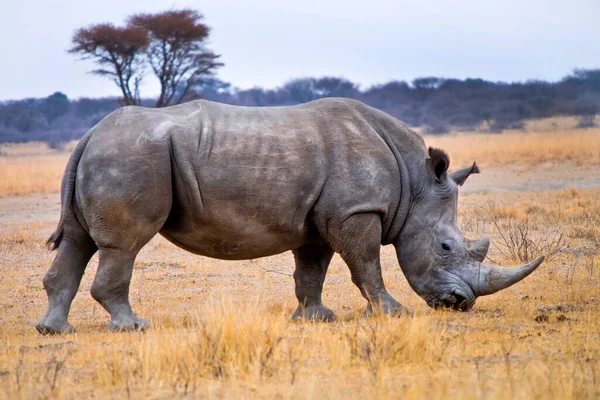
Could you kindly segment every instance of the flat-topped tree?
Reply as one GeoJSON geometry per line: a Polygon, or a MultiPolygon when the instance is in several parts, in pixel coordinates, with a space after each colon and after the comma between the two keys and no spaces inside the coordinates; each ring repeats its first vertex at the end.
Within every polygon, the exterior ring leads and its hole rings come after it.
{"type": "Polygon", "coordinates": [[[79,29],[74,33],[72,40],[73,46],[68,52],[79,55],[84,59],[91,59],[101,67],[90,72],[94,74],[110,77],[121,90],[123,97],[123,104],[128,105],[136,105],[140,104],[139,86],[142,79],[144,50],[149,43],[148,33],[145,29],[138,27],[117,27],[109,23],[103,23],[79,29]]]}
{"type": "Polygon", "coordinates": [[[206,44],[211,29],[204,23],[202,13],[189,9],[167,11],[153,14],[137,14],[129,17],[126,27],[118,27],[108,23],[93,25],[77,30],[72,39],[73,47],[68,51],[79,55],[85,59],[91,59],[102,67],[91,72],[98,75],[111,77],[122,92],[124,105],[137,105],[141,104],[139,88],[145,70],[148,65],[160,83],[160,92],[154,106],[162,107],[183,102],[192,97],[194,87],[201,85],[204,80],[213,76],[215,69],[223,65],[218,60],[220,56],[207,49],[206,44]]]}
{"type": "Polygon", "coordinates": [[[224,65],[218,61],[219,56],[207,49],[205,45],[211,29],[203,22],[203,15],[194,10],[186,9],[150,14],[144,13],[131,16],[128,21],[129,26],[146,29],[149,35],[150,42],[146,49],[146,59],[160,84],[161,91],[156,103],[156,107],[163,107],[173,104],[179,104],[189,95],[193,87],[202,83],[203,79],[213,76],[215,69],[224,65]]]}

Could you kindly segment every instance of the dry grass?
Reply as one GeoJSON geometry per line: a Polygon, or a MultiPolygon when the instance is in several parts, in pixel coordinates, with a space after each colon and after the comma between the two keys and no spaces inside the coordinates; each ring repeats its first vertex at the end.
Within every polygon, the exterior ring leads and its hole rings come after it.
{"type": "Polygon", "coordinates": [[[526,120],[524,122],[524,130],[530,132],[550,132],[570,130],[576,128],[579,122],[580,118],[576,116],[554,116],[554,117],[526,120]]]}
{"type": "MultiPolygon", "coordinates": [[[[284,255],[249,262],[229,263],[190,255],[157,238],[142,252],[136,264],[132,300],[139,313],[153,320],[154,328],[145,334],[105,333],[103,326],[107,315],[89,298],[89,289],[97,261],[93,261],[70,317],[81,333],[62,337],[39,337],[32,326],[43,311],[45,301],[40,282],[51,255],[44,252],[41,243],[48,228],[33,223],[17,226],[18,235],[3,235],[0,239],[3,269],[5,290],[0,296],[4,316],[0,336],[0,398],[171,398],[175,397],[252,398],[493,398],[550,398],[565,399],[596,398],[600,395],[600,300],[597,296],[600,274],[590,270],[588,257],[574,264],[574,254],[567,253],[514,288],[481,300],[472,313],[437,312],[427,309],[401,277],[389,247],[382,251],[385,278],[393,294],[416,311],[415,317],[397,319],[361,317],[363,303],[340,259],[335,257],[326,285],[325,300],[340,314],[340,321],[332,324],[290,323],[289,316],[294,307],[291,278],[265,272],[265,268],[291,272],[291,257],[284,255]]],[[[555,204],[536,197],[525,200],[549,215],[556,211],[555,204]]],[[[480,216],[475,211],[462,214],[461,221],[468,232],[480,216]]],[[[494,203],[491,197],[475,195],[464,200],[487,207],[494,203]]],[[[581,197],[598,207],[597,191],[585,191],[581,197]]],[[[577,211],[579,199],[566,202],[577,211]]],[[[581,248],[577,238],[570,238],[573,248],[581,248]]],[[[536,230],[543,231],[547,225],[539,225],[536,230]]]]}
{"type": "Polygon", "coordinates": [[[60,184],[70,152],[74,146],[75,142],[70,142],[63,151],[52,150],[44,143],[12,144],[0,144],[0,197],[43,192],[56,192],[60,190],[60,184]]]}
{"type": "Polygon", "coordinates": [[[64,144],[60,151],[50,148],[47,143],[41,142],[17,143],[4,143],[0,144],[0,156],[9,157],[41,156],[42,155],[53,155],[61,152],[70,153],[75,147],[78,141],[73,140],[64,144]]]}
{"type": "Polygon", "coordinates": [[[470,163],[476,160],[479,166],[501,166],[509,164],[530,164],[572,162],[578,165],[600,165],[600,127],[592,129],[575,129],[552,132],[536,132],[526,133],[518,131],[499,134],[467,133],[456,133],[449,135],[426,136],[425,139],[428,145],[441,148],[448,152],[452,160],[453,165],[457,166],[470,163]]]}
{"type": "MultiPolygon", "coordinates": [[[[481,298],[472,313],[438,312],[428,309],[409,287],[400,272],[391,247],[382,248],[383,275],[392,294],[416,312],[414,317],[398,319],[361,317],[364,303],[339,257],[334,258],[325,286],[324,301],[338,313],[339,321],[332,324],[293,323],[288,320],[294,306],[292,278],[273,272],[292,273],[292,257],[288,254],[253,261],[229,262],[199,257],[177,249],[162,238],[155,238],[141,253],[136,263],[131,300],[137,312],[152,321],[155,327],[145,334],[106,333],[106,314],[88,295],[98,260],[93,258],[70,316],[80,333],[62,337],[40,337],[32,327],[47,305],[40,281],[54,254],[44,251],[43,242],[55,223],[22,222],[1,226],[0,248],[2,276],[0,342],[0,398],[171,398],[175,397],[250,398],[446,398],[450,397],[591,399],[600,396],[600,273],[597,266],[600,259],[589,240],[566,227],[592,228],[585,213],[600,209],[600,189],[551,192],[508,192],[500,198],[492,194],[467,195],[461,198],[460,225],[469,238],[485,234],[498,241],[498,232],[482,209],[491,210],[501,226],[509,221],[528,218],[532,240],[542,240],[547,229],[565,226],[568,247],[525,281],[496,295],[481,298]]],[[[45,201],[50,212],[58,212],[57,199],[23,198],[23,203],[45,201]]],[[[508,264],[497,249],[491,248],[490,258],[508,264]]]]}
{"type": "Polygon", "coordinates": [[[30,156],[14,158],[0,157],[0,197],[27,194],[41,192],[58,192],[60,189],[60,184],[68,159],[68,154],[51,154],[53,155],[35,156],[30,156]]]}
{"type": "MultiPolygon", "coordinates": [[[[106,333],[107,315],[89,294],[98,259],[93,257],[72,308],[70,321],[80,330],[78,334],[59,337],[39,337],[33,325],[45,311],[46,299],[40,282],[54,255],[44,249],[44,241],[55,227],[59,210],[58,194],[0,198],[0,304],[0,398],[316,398],[487,398],[594,399],[600,397],[600,251],[596,242],[600,217],[600,189],[461,194],[458,219],[466,237],[490,236],[493,243],[499,243],[501,230],[526,221],[529,241],[542,246],[549,231],[561,231],[566,246],[526,280],[500,293],[480,299],[472,312],[460,313],[430,310],[410,288],[401,273],[392,247],[382,248],[382,268],[388,289],[398,300],[415,311],[415,316],[398,319],[361,317],[365,302],[350,280],[349,271],[337,255],[333,260],[325,285],[323,301],[338,314],[339,320],[332,324],[292,323],[289,318],[295,306],[292,277],[293,259],[289,253],[263,259],[234,262],[215,260],[189,254],[157,236],[143,249],[136,261],[131,296],[132,305],[139,315],[152,321],[154,327],[146,333],[106,333]]],[[[489,258],[504,264],[513,264],[499,248],[491,247],[489,258]]],[[[471,152],[444,138],[453,158],[471,152]]],[[[30,155],[10,156],[13,161],[28,159],[34,164],[45,157],[66,157],[62,154],[34,157],[30,155]]],[[[44,167],[28,169],[32,181],[44,167]]],[[[0,193],[7,188],[0,179],[0,193]]],[[[492,137],[502,143],[504,135],[492,137]]],[[[454,139],[464,144],[463,136],[454,139]]]]}

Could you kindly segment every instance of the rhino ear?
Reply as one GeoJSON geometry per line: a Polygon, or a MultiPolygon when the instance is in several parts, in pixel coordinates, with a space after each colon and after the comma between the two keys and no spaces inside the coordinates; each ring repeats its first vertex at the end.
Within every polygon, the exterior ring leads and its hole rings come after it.
{"type": "Polygon", "coordinates": [[[437,180],[441,181],[445,179],[447,170],[449,166],[449,159],[447,155],[444,151],[430,147],[429,150],[429,158],[427,162],[428,167],[433,171],[437,180]]]}
{"type": "Polygon", "coordinates": [[[468,177],[472,174],[476,174],[481,173],[479,169],[475,162],[474,162],[472,166],[468,167],[449,173],[450,178],[454,181],[457,185],[462,186],[468,177]]]}

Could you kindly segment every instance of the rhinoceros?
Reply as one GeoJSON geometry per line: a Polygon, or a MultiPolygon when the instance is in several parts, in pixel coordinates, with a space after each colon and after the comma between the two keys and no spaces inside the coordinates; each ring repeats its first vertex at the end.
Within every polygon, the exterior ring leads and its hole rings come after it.
{"type": "Polygon", "coordinates": [[[332,255],[337,252],[350,269],[352,280],[367,301],[366,313],[380,312],[400,316],[409,311],[389,294],[382,278],[380,263],[380,245],[394,244],[399,264],[411,288],[431,306],[469,311],[478,296],[489,295],[520,281],[539,266],[543,257],[520,267],[506,268],[484,264],[490,240],[466,240],[457,225],[457,190],[472,173],[479,173],[476,164],[448,173],[449,157],[441,150],[426,147],[423,139],[400,120],[355,100],[330,98],[294,106],[257,108],[226,105],[202,100],[161,109],[128,106],[111,113],[88,132],[73,150],[62,181],[60,222],[48,241],[50,248],[57,248],[57,254],[43,281],[49,303],[48,311],[36,326],[40,333],[66,333],[76,331],[66,318],[89,259],[99,251],[99,264],[90,293],[110,315],[109,330],[147,329],[150,323],[135,316],[128,298],[135,256],[158,233],[182,249],[209,257],[231,260],[255,259],[291,250],[295,258],[295,293],[299,304],[291,318],[330,321],[336,317],[322,302],[323,284],[332,255]]]}

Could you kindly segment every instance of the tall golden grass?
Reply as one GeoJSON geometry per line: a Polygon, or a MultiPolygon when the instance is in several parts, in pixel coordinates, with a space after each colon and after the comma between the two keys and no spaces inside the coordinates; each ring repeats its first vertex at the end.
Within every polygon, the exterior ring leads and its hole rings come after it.
{"type": "MultiPolygon", "coordinates": [[[[55,224],[29,218],[27,200],[23,198],[22,222],[12,226],[0,221],[0,268],[2,272],[0,339],[0,398],[271,398],[490,398],[596,399],[600,394],[600,257],[595,228],[600,224],[600,189],[539,192],[510,192],[502,195],[482,194],[463,196],[459,220],[466,237],[489,236],[496,245],[513,221],[530,224],[529,240],[543,241],[548,230],[561,230],[567,242],[562,252],[542,265],[533,275],[510,289],[480,299],[471,313],[430,310],[412,291],[398,269],[393,248],[382,249],[382,266],[387,285],[393,295],[416,312],[407,318],[363,317],[364,303],[339,257],[334,257],[325,286],[324,301],[338,313],[339,320],[333,324],[295,323],[288,319],[294,307],[291,255],[287,254],[253,261],[227,262],[200,257],[177,249],[162,238],[155,238],[140,254],[136,262],[131,297],[136,312],[152,321],[154,327],[146,333],[106,333],[106,313],[88,295],[98,260],[92,259],[71,313],[71,321],[81,332],[63,337],[40,337],[34,329],[35,321],[45,312],[46,300],[40,281],[54,254],[44,251],[43,241],[55,224]]],[[[511,264],[493,244],[489,257],[504,264],[511,264]]],[[[49,204],[56,202],[57,194],[45,201],[49,204]]]]}
{"type": "Polygon", "coordinates": [[[71,142],[61,151],[52,150],[44,143],[12,144],[0,144],[0,197],[5,196],[21,195],[42,192],[57,192],[60,188],[61,181],[68,159],[70,152],[73,148],[75,142],[71,142]]]}
{"type": "Polygon", "coordinates": [[[470,133],[455,133],[448,135],[425,135],[425,140],[428,145],[441,148],[448,152],[454,165],[466,164],[475,160],[482,166],[501,166],[509,164],[530,164],[571,162],[581,165],[600,165],[600,127],[590,129],[573,129],[550,132],[531,132],[511,131],[500,134],[470,133]]]}
{"type": "MultiPolygon", "coordinates": [[[[55,163],[58,176],[49,196],[20,196],[21,207],[16,209],[12,198],[0,199],[0,209],[10,206],[16,215],[0,220],[0,398],[20,399],[133,398],[286,398],[332,399],[347,398],[469,398],[600,399],[600,189],[580,189],[468,194],[460,194],[459,225],[467,237],[491,236],[490,260],[508,265],[517,263],[508,257],[503,237],[527,225],[527,240],[540,245],[556,240],[551,231],[563,235],[561,249],[523,282],[496,294],[479,299],[470,313],[431,310],[410,288],[399,269],[393,247],[382,248],[381,261],[386,286],[397,299],[414,311],[414,316],[396,319],[383,317],[367,318],[362,315],[365,303],[350,279],[348,269],[337,255],[333,259],[324,288],[324,301],[340,318],[332,324],[294,323],[289,318],[295,307],[293,283],[293,258],[289,253],[257,260],[230,262],[201,257],[180,250],[160,237],[153,239],[137,256],[130,298],[136,312],[154,324],[147,333],[110,333],[105,330],[108,315],[89,295],[98,257],[92,258],[69,317],[80,333],[57,337],[39,337],[33,325],[45,311],[46,300],[41,281],[55,254],[45,251],[44,242],[58,219],[58,189],[67,154],[4,155],[1,173],[17,161],[33,166],[21,169],[21,178],[34,183],[15,189],[0,180],[0,194],[29,193],[45,190],[39,180],[45,165],[55,163]]],[[[495,147],[506,143],[525,156],[521,162],[541,162],[530,154],[530,145],[545,143],[540,136],[495,135],[470,149],[467,145],[479,139],[476,134],[426,139],[441,140],[456,164],[469,162],[473,151],[483,151],[499,160],[506,151],[495,147]]],[[[580,132],[588,148],[597,141],[590,132],[580,132]]],[[[579,144],[557,138],[558,143],[577,151],[579,144]]]]}
{"type": "Polygon", "coordinates": [[[68,158],[68,154],[57,154],[55,155],[32,156],[18,157],[0,157],[0,196],[6,196],[21,195],[40,192],[57,192],[60,188],[61,181],[68,158]]]}

